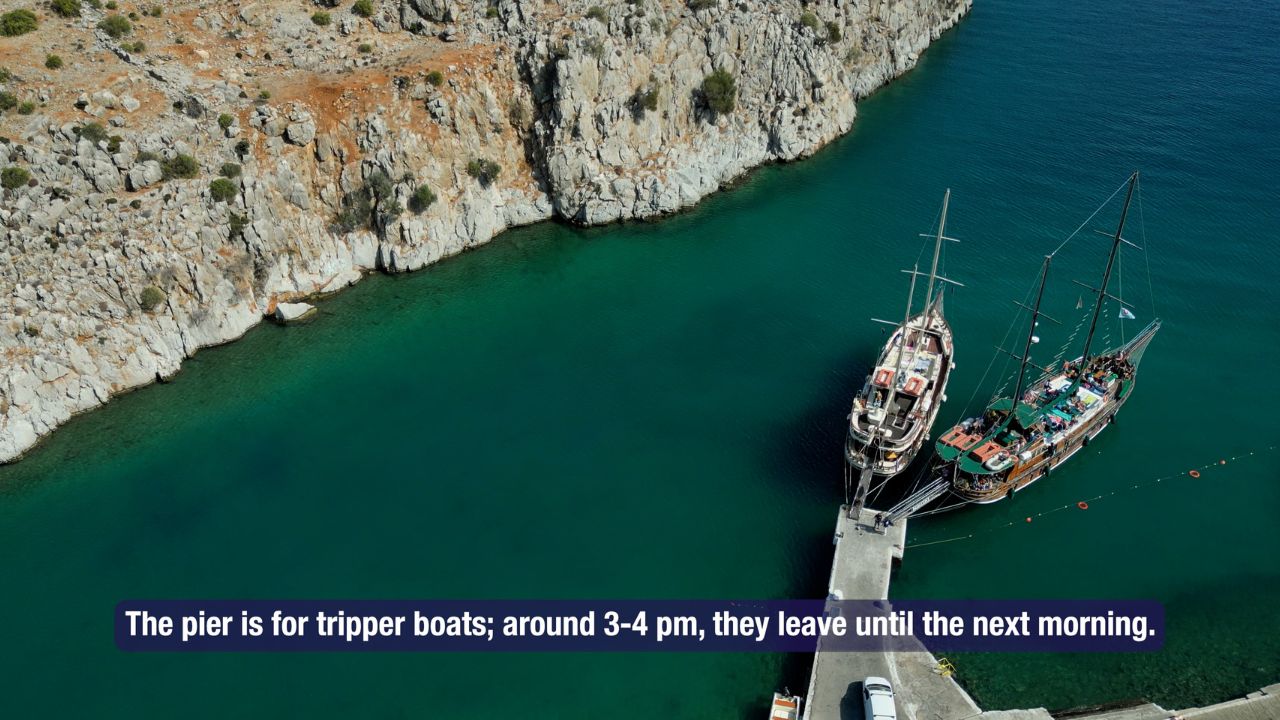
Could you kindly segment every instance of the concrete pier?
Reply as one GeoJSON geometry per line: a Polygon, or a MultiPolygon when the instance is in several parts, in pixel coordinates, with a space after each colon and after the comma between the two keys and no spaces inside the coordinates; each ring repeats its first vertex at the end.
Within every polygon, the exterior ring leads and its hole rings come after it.
{"type": "MultiPolygon", "coordinates": [[[[869,675],[887,678],[894,687],[898,720],[1054,720],[1054,715],[1042,708],[1015,710],[982,711],[952,677],[940,673],[936,658],[922,648],[920,652],[827,652],[819,641],[803,710],[803,720],[863,720],[862,680],[869,675]]],[[[845,600],[887,599],[892,568],[903,558],[907,520],[901,520],[882,534],[873,529],[876,510],[864,509],[858,518],[848,517],[847,508],[841,508],[836,524],[835,549],[828,589],[829,598],[845,600]]],[[[1123,709],[1071,711],[1056,714],[1063,720],[1280,720],[1280,684],[1269,686],[1242,698],[1207,707],[1170,711],[1150,702],[1123,709]]]]}
{"type": "MultiPolygon", "coordinates": [[[[937,671],[937,660],[929,652],[824,652],[820,642],[811,672],[804,713],[805,720],[863,720],[862,679],[872,675],[888,678],[895,690],[899,718],[903,720],[958,720],[977,716],[982,712],[957,683],[937,671]]],[[[837,518],[834,556],[828,590],[829,597],[836,599],[887,599],[892,567],[902,559],[905,540],[906,520],[901,521],[880,534],[872,529],[876,510],[863,509],[859,518],[850,518],[843,507],[837,518]]]]}

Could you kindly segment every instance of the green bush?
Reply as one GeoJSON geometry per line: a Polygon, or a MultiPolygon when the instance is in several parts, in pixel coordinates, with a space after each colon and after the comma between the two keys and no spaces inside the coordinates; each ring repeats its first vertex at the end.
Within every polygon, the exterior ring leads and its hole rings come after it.
{"type": "Polygon", "coordinates": [[[210,195],[215,202],[227,202],[233,199],[237,195],[238,191],[237,185],[227,178],[221,177],[212,181],[209,187],[210,195]]]}
{"type": "Polygon", "coordinates": [[[421,213],[436,201],[436,196],[426,184],[418,186],[410,198],[409,205],[410,209],[416,213],[421,213]]]}
{"type": "Polygon", "coordinates": [[[229,232],[229,239],[237,237],[242,235],[244,228],[249,224],[246,215],[239,214],[231,212],[228,219],[229,232]]]}
{"type": "Polygon", "coordinates": [[[55,54],[48,54],[44,63],[46,68],[55,70],[63,67],[63,61],[61,57],[55,54]]]}
{"type": "Polygon", "coordinates": [[[688,7],[695,12],[714,7],[718,4],[718,0],[689,0],[688,7]]]}
{"type": "Polygon", "coordinates": [[[812,30],[816,33],[820,27],[820,23],[816,15],[810,11],[806,11],[799,17],[799,24],[812,30]]]}
{"type": "Polygon", "coordinates": [[[95,122],[91,122],[79,128],[79,136],[84,139],[88,139],[95,144],[108,139],[108,135],[106,129],[99,123],[95,122]]]}
{"type": "Polygon", "coordinates": [[[312,22],[316,25],[322,27],[328,26],[331,22],[331,17],[328,12],[318,11],[311,16],[312,22]]]}
{"type": "Polygon", "coordinates": [[[242,158],[250,152],[251,148],[251,143],[246,139],[241,139],[236,143],[235,150],[236,154],[242,158]]]}
{"type": "Polygon", "coordinates": [[[184,154],[178,154],[173,159],[161,161],[161,166],[164,181],[178,178],[187,179],[196,177],[199,173],[199,164],[192,156],[184,154]]]}
{"type": "Polygon", "coordinates": [[[113,39],[118,39],[132,32],[132,25],[127,18],[118,15],[110,15],[98,23],[97,27],[113,39]]]}
{"type": "Polygon", "coordinates": [[[637,107],[649,111],[654,111],[658,110],[659,92],[655,87],[650,89],[638,91],[635,99],[637,107]]]}
{"type": "Polygon", "coordinates": [[[12,75],[8,68],[0,67],[0,83],[8,82],[12,77],[12,75]]]}
{"type": "Polygon", "coordinates": [[[218,123],[219,127],[225,130],[233,124],[234,118],[231,114],[223,113],[218,116],[218,123]]]}
{"type": "Polygon", "coordinates": [[[18,113],[22,115],[28,115],[33,114],[36,108],[36,104],[32,101],[23,101],[18,107],[18,113]]]}
{"type": "Polygon", "coordinates": [[[825,24],[826,32],[826,39],[831,42],[838,42],[843,38],[839,24],[833,21],[829,21],[825,24]]]}
{"type": "Polygon", "coordinates": [[[62,17],[79,17],[81,13],[81,4],[80,0],[53,0],[50,4],[50,9],[56,14],[62,17]]]}
{"type": "Polygon", "coordinates": [[[490,6],[486,9],[485,18],[498,18],[499,14],[498,8],[494,6],[490,6]]]}
{"type": "Polygon", "coordinates": [[[139,151],[135,157],[135,162],[139,164],[150,161],[160,161],[160,157],[156,153],[148,151],[139,151]]]}
{"type": "Polygon", "coordinates": [[[373,49],[372,45],[368,43],[361,43],[357,48],[358,52],[365,54],[371,53],[373,49]]]}
{"type": "Polygon", "coordinates": [[[224,163],[220,169],[220,175],[226,178],[233,178],[238,177],[242,171],[241,165],[234,163],[224,163]]]}
{"type": "Polygon", "coordinates": [[[14,94],[7,92],[0,92],[0,111],[6,111],[17,106],[18,100],[14,94]]]}
{"type": "Polygon", "coordinates": [[[143,311],[147,312],[151,312],[161,305],[166,299],[166,294],[159,288],[153,285],[150,285],[143,289],[140,299],[140,306],[143,311]]]}
{"type": "Polygon", "coordinates": [[[133,53],[142,53],[146,51],[146,46],[144,42],[140,41],[135,41],[134,43],[125,46],[125,49],[133,53]]]}
{"type": "Polygon", "coordinates": [[[352,12],[361,17],[368,18],[372,16],[374,11],[372,4],[370,0],[356,0],[352,7],[352,12]]]}
{"type": "Polygon", "coordinates": [[[267,90],[264,89],[259,91],[258,98],[261,100],[267,100],[271,98],[271,93],[267,90]]]}
{"type": "Polygon", "coordinates": [[[26,169],[16,166],[9,166],[0,171],[0,186],[7,190],[12,190],[26,185],[30,179],[30,174],[26,169]]]}
{"type": "Polygon", "coordinates": [[[501,171],[501,166],[497,163],[488,159],[472,159],[468,164],[466,170],[470,176],[480,181],[482,185],[488,185],[495,181],[501,171]]]}
{"type": "Polygon", "coordinates": [[[718,69],[705,78],[702,84],[702,91],[708,105],[712,111],[718,114],[725,114],[733,111],[736,104],[736,86],[734,78],[729,72],[723,69],[718,69]]]}
{"type": "Polygon", "coordinates": [[[98,10],[102,9],[102,4],[101,0],[87,0],[87,4],[94,9],[98,10]]]}
{"type": "Polygon", "coordinates": [[[427,82],[436,87],[442,86],[444,78],[441,72],[436,70],[426,73],[426,78],[427,82]]]}
{"type": "Polygon", "coordinates": [[[163,8],[159,5],[155,5],[148,9],[147,14],[153,17],[157,18],[162,16],[163,12],[163,8]]]}
{"type": "Polygon", "coordinates": [[[119,7],[115,0],[109,0],[105,4],[106,9],[111,10],[115,10],[119,7]]]}
{"type": "Polygon", "coordinates": [[[585,16],[589,19],[593,19],[603,23],[608,23],[608,14],[601,6],[592,6],[587,11],[585,16]]]}
{"type": "Polygon", "coordinates": [[[11,37],[18,36],[34,31],[38,26],[37,18],[31,10],[23,9],[8,12],[0,16],[0,35],[11,37]]]}

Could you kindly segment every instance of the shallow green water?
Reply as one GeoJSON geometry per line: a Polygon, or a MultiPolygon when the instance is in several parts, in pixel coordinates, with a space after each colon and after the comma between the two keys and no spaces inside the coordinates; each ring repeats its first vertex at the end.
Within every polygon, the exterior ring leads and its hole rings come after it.
{"type": "MultiPolygon", "coordinates": [[[[1119,422],[1055,477],[1000,505],[912,523],[911,543],[975,534],[975,539],[913,548],[893,585],[895,597],[1155,597],[1168,602],[1170,647],[1159,655],[1092,657],[967,655],[957,658],[961,677],[983,707],[1064,706],[1143,695],[1176,706],[1222,699],[1280,679],[1279,458],[1273,451],[1205,472],[1024,523],[1022,517],[1274,443],[1276,386],[1264,377],[1277,347],[1275,284],[1280,60],[1272,40],[1280,30],[1277,8],[1140,2],[1107,10],[991,0],[929,50],[918,69],[864,104],[855,132],[805,163],[763,169],[737,188],[666,222],[579,231],[549,224],[510,232],[488,247],[408,277],[374,277],[323,305],[315,323],[295,328],[260,327],[233,345],[201,352],[172,383],[132,393],[67,425],[24,462],[0,469],[0,606],[6,617],[0,707],[41,715],[254,715],[512,717],[759,717],[775,685],[804,686],[806,656],[433,656],[427,655],[131,656],[115,652],[110,629],[113,605],[129,597],[821,597],[841,479],[840,447],[847,404],[883,336],[867,316],[897,316],[906,286],[895,270],[912,262],[945,186],[954,189],[948,274],[968,284],[948,299],[960,358],[942,423],[959,417],[1043,255],[1136,167],[1144,171],[1143,213],[1159,312],[1166,320],[1119,422]]],[[[1106,241],[1091,235],[1070,245],[1056,265],[1050,313],[1075,319],[1073,277],[1095,279],[1106,241]]],[[[1143,319],[1150,315],[1136,256],[1125,276],[1143,319]]]]}

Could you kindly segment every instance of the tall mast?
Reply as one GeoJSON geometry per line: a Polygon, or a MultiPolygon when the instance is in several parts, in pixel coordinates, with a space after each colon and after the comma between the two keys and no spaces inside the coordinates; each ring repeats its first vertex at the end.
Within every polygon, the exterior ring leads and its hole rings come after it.
{"type": "Polygon", "coordinates": [[[945,193],[936,237],[935,246],[924,308],[926,323],[931,306],[936,279],[941,247],[945,234],[945,226],[950,194],[949,187],[945,193]]]}
{"type": "MultiPolygon", "coordinates": [[[[898,385],[903,367],[903,362],[906,356],[906,352],[914,293],[915,284],[919,273],[917,263],[910,272],[911,276],[911,281],[907,306],[903,323],[898,357],[893,376],[890,381],[889,393],[885,402],[880,408],[884,409],[891,406],[896,396],[896,389],[898,385]]],[[[877,424],[877,438],[884,419],[887,413],[882,416],[881,422],[877,424]]]]}
{"type": "Polygon", "coordinates": [[[1122,239],[1123,230],[1139,173],[1135,171],[1130,177],[1128,189],[1122,212],[1104,272],[1101,286],[1096,291],[1097,297],[1088,334],[1085,343],[1081,358],[1080,371],[1081,377],[1088,366],[1091,346],[1104,301],[1108,297],[1107,288],[1114,264],[1122,239]]]}
{"type": "Polygon", "coordinates": [[[1039,286],[1030,322],[1022,356],[1015,391],[1012,397],[1013,401],[1010,417],[1015,419],[1018,406],[1021,400],[1025,377],[1026,368],[1029,363],[1030,351],[1034,340],[1040,314],[1040,309],[1046,283],[1048,270],[1052,259],[1052,255],[1046,255],[1043,262],[1039,286]]]}

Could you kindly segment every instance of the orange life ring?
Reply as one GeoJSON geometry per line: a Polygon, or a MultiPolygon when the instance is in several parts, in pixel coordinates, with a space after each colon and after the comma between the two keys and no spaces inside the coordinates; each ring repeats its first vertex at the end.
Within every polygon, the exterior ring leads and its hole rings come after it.
{"type": "Polygon", "coordinates": [[[1201,475],[1199,471],[1197,470],[1191,470],[1189,473],[1190,477],[1195,478],[1199,478],[1201,475]]]}
{"type": "Polygon", "coordinates": [[[1087,502],[1083,501],[1081,501],[1077,503],[1077,507],[1082,510],[1087,510],[1089,506],[1087,502]]]}

